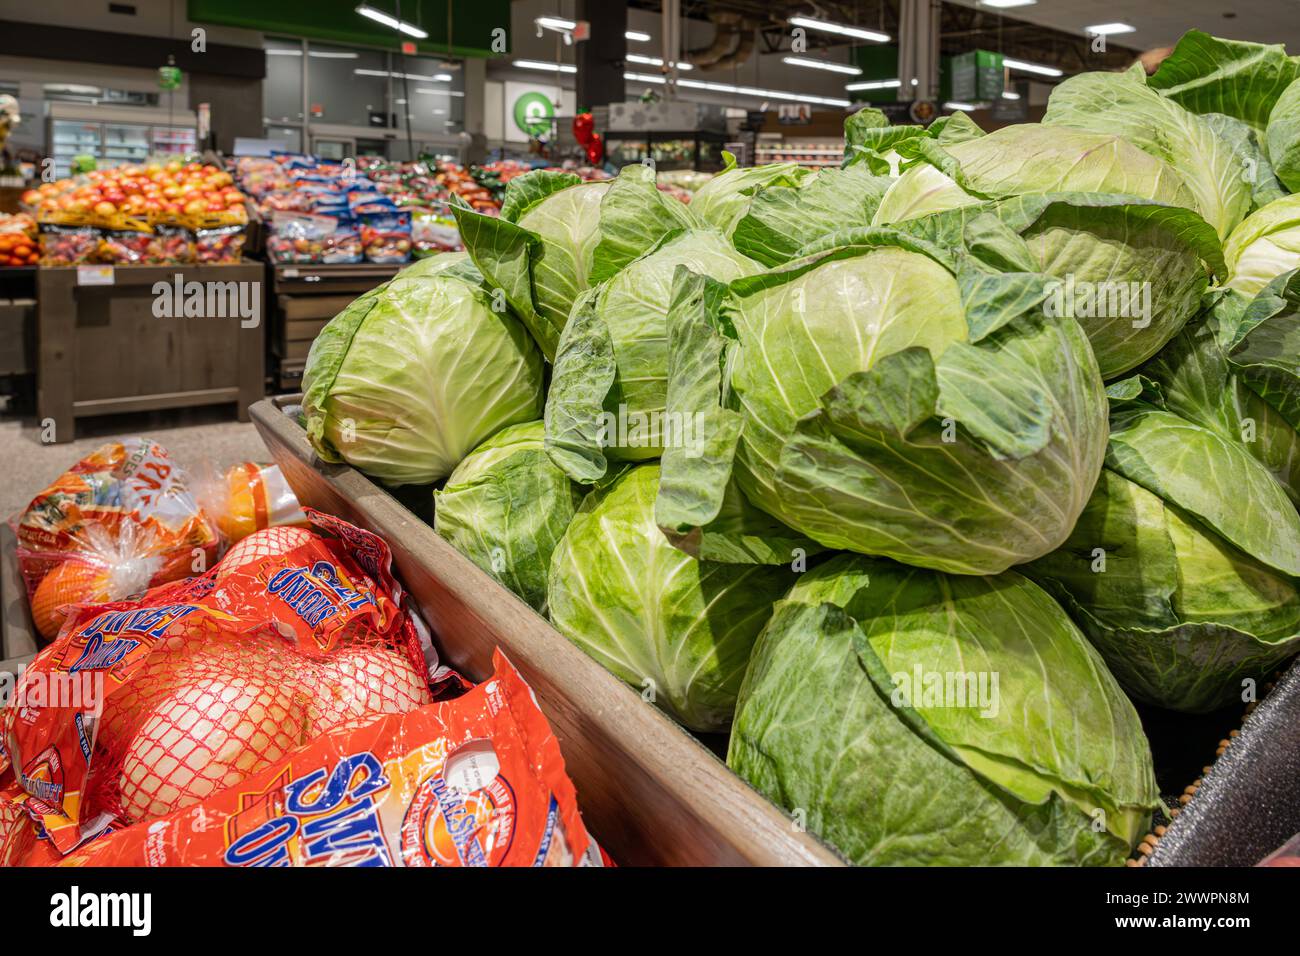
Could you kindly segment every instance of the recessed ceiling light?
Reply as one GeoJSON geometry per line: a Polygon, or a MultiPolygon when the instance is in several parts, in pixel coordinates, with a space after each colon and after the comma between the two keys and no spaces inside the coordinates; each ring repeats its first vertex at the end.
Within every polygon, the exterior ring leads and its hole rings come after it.
{"type": "Polygon", "coordinates": [[[1135,28],[1131,25],[1120,22],[1112,22],[1084,27],[1084,33],[1091,35],[1106,35],[1121,34],[1135,32],[1135,28]]]}

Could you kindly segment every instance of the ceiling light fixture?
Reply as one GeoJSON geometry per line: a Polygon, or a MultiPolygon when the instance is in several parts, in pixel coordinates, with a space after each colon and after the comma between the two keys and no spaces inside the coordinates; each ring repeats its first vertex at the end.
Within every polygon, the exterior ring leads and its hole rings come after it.
{"type": "Polygon", "coordinates": [[[1135,27],[1126,23],[1118,22],[1112,22],[1085,27],[1084,32],[1089,35],[1100,36],[1130,33],[1135,31],[1135,27]]]}
{"type": "Polygon", "coordinates": [[[876,90],[881,89],[899,88],[902,85],[900,79],[885,79],[850,83],[845,86],[846,91],[876,90]]]}
{"type": "Polygon", "coordinates": [[[530,60],[513,60],[513,65],[518,68],[553,72],[570,73],[576,73],[577,69],[576,65],[530,60]]]}
{"type": "Polygon", "coordinates": [[[413,25],[367,5],[363,4],[355,8],[355,12],[390,28],[419,39],[424,39],[428,37],[427,32],[413,25]]]}
{"type": "Polygon", "coordinates": [[[639,42],[648,42],[652,39],[650,34],[644,32],[632,30],[625,31],[625,38],[630,41],[639,42]]]}
{"type": "MultiPolygon", "coordinates": [[[[848,100],[759,88],[740,86],[716,82],[687,79],[678,79],[677,86],[681,88],[696,89],[740,95],[762,99],[775,99],[838,107],[848,107],[852,105],[848,100]]],[[[661,85],[666,83],[664,76],[651,74],[625,73],[623,78],[629,81],[661,85]]]]}
{"type": "MultiPolygon", "coordinates": [[[[624,59],[628,62],[644,65],[659,66],[663,66],[663,60],[658,57],[653,57],[637,54],[627,54],[624,59]]],[[[676,67],[682,71],[688,71],[694,68],[692,64],[679,62],[676,67]]]]}
{"type": "Polygon", "coordinates": [[[783,62],[792,65],[851,75],[861,75],[862,71],[860,68],[846,65],[808,58],[792,56],[784,56],[783,62]]]}
{"type": "Polygon", "coordinates": [[[1002,61],[1005,67],[1052,77],[1059,77],[1063,75],[1063,71],[1056,68],[1005,57],[1002,61]]]}
{"type": "Polygon", "coordinates": [[[951,110],[974,111],[976,107],[972,104],[955,101],[951,101],[943,104],[943,109],[951,110]]]}
{"type": "Polygon", "coordinates": [[[801,16],[789,17],[787,22],[792,25],[854,38],[884,43],[890,41],[891,37],[887,34],[846,25],[824,21],[809,17],[801,16]]]}

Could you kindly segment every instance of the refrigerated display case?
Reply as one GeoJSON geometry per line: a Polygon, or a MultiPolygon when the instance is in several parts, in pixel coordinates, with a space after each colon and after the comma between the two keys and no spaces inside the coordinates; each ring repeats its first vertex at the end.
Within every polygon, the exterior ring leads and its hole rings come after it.
{"type": "Polygon", "coordinates": [[[190,110],[172,111],[148,108],[49,103],[47,113],[47,140],[49,155],[54,159],[55,175],[60,178],[70,175],[72,160],[78,155],[92,155],[101,168],[144,161],[156,154],[182,156],[192,152],[197,148],[196,115],[190,110]]]}
{"type": "Polygon", "coordinates": [[[641,162],[648,156],[654,160],[656,168],[667,170],[689,169],[704,172],[717,172],[723,167],[722,151],[726,141],[725,134],[706,131],[623,132],[609,131],[606,135],[607,159],[616,167],[641,162]]]}

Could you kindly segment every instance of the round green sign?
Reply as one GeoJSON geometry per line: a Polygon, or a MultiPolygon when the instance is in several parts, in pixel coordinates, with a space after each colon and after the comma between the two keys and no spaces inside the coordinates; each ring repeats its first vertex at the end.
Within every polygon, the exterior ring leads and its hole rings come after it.
{"type": "Polygon", "coordinates": [[[549,132],[554,115],[554,105],[548,96],[539,92],[531,91],[523,94],[516,99],[513,111],[514,121],[519,130],[531,136],[540,136],[549,132]]]}

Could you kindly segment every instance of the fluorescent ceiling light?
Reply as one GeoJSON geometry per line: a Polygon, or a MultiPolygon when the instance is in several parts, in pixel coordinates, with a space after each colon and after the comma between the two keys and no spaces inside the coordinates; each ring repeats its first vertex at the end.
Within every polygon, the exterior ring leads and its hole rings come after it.
{"type": "Polygon", "coordinates": [[[268,55],[278,55],[299,56],[303,55],[301,49],[266,49],[264,52],[268,55]]]}
{"type": "Polygon", "coordinates": [[[535,24],[541,28],[548,29],[560,32],[568,32],[573,31],[576,27],[575,21],[557,17],[547,16],[535,18],[535,24]]]}
{"type": "Polygon", "coordinates": [[[353,71],[356,75],[365,76],[403,78],[410,80],[433,82],[450,82],[453,77],[449,74],[421,75],[398,72],[358,68],[353,71]]]}
{"type": "Polygon", "coordinates": [[[309,50],[309,57],[328,59],[357,59],[360,55],[350,52],[341,52],[321,51],[309,50]]]}
{"type": "Polygon", "coordinates": [[[952,110],[975,111],[975,106],[968,103],[953,101],[942,104],[944,109],[952,110]]]}
{"type": "Polygon", "coordinates": [[[576,65],[530,60],[515,60],[512,64],[516,67],[526,69],[568,73],[576,73],[577,69],[576,65]]]}
{"type": "Polygon", "coordinates": [[[1013,69],[1054,77],[1059,77],[1063,75],[1063,71],[1059,69],[1009,58],[1003,58],[1004,66],[1013,69]]]}
{"type": "Polygon", "coordinates": [[[428,37],[427,32],[413,25],[367,5],[363,4],[355,8],[357,13],[400,32],[423,40],[428,37]]]}
{"type": "MultiPolygon", "coordinates": [[[[663,66],[663,60],[658,57],[653,57],[636,54],[627,54],[625,59],[629,62],[645,65],[658,66],[663,66]]],[[[676,67],[681,71],[688,71],[694,68],[692,64],[679,62],[676,67]]]]}
{"type": "Polygon", "coordinates": [[[451,91],[442,89],[424,88],[417,88],[413,91],[418,94],[446,96],[459,96],[463,97],[465,94],[459,91],[451,91]]]}
{"type": "Polygon", "coordinates": [[[1019,100],[1021,97],[1019,93],[1007,90],[1004,90],[1001,95],[1002,99],[1013,100],[1019,100]]]}
{"type": "Polygon", "coordinates": [[[785,56],[782,61],[787,64],[850,75],[860,75],[862,72],[860,68],[814,59],[791,56],[785,56]]]}
{"type": "MultiPolygon", "coordinates": [[[[852,105],[849,100],[743,86],[737,86],[724,83],[687,79],[679,79],[676,86],[686,89],[696,89],[747,96],[762,99],[775,99],[838,107],[847,107],[852,105]]],[[[624,79],[628,81],[662,85],[666,83],[665,76],[652,74],[624,73],[624,79]]]]}
{"type": "Polygon", "coordinates": [[[1111,22],[1102,24],[1084,27],[1084,33],[1091,35],[1108,35],[1121,34],[1135,32],[1135,28],[1128,24],[1120,22],[1111,22]]]}
{"type": "Polygon", "coordinates": [[[898,79],[887,79],[885,80],[877,80],[856,82],[847,84],[845,88],[848,91],[873,90],[895,88],[901,87],[901,81],[898,79]]]}
{"type": "Polygon", "coordinates": [[[651,39],[651,35],[644,32],[632,30],[625,31],[625,39],[636,42],[649,42],[651,39]]]}
{"type": "Polygon", "coordinates": [[[849,37],[877,42],[887,42],[892,38],[886,34],[851,26],[818,20],[814,18],[798,16],[788,18],[789,24],[849,37]]]}
{"type": "Polygon", "coordinates": [[[993,8],[1011,8],[1036,4],[1037,0],[982,0],[982,5],[993,8]]]}

